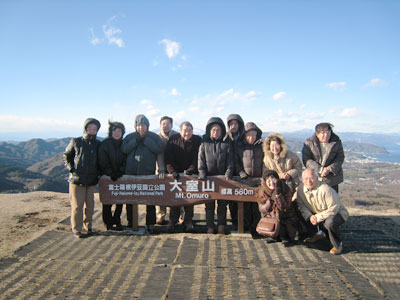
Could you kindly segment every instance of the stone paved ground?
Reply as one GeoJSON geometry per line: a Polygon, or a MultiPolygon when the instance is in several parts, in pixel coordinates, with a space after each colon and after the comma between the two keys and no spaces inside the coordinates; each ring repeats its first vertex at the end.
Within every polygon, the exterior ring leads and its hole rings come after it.
{"type": "MultiPolygon", "coordinates": [[[[95,215],[96,235],[83,239],[75,239],[68,230],[68,220],[55,231],[50,231],[18,250],[14,256],[0,261],[0,299],[231,299],[400,299],[400,226],[388,218],[352,217],[342,229],[346,251],[341,257],[328,254],[329,242],[323,242],[311,248],[301,244],[285,249],[280,243],[268,244],[262,239],[252,239],[250,235],[207,235],[202,233],[188,234],[179,233],[169,234],[165,233],[136,235],[129,231],[119,232],[103,232],[99,210],[95,215]]],[[[195,220],[205,219],[201,211],[196,209],[195,220]]],[[[198,221],[199,232],[204,229],[204,225],[198,221]]],[[[141,209],[141,224],[145,215],[141,209]]],[[[159,227],[157,232],[162,232],[165,227],[159,227]]]]}

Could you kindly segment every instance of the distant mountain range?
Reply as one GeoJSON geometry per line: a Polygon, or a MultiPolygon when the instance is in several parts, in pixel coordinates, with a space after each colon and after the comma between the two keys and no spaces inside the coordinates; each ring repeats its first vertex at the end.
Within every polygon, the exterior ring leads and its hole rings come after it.
{"type": "MultiPolygon", "coordinates": [[[[67,184],[68,173],[63,164],[62,155],[71,138],[45,140],[41,139],[33,139],[19,143],[0,142],[0,192],[25,192],[37,190],[44,190],[60,192],[68,192],[68,182],[67,184]]],[[[338,133],[343,142],[347,158],[355,155],[355,157],[360,154],[382,154],[387,153],[386,147],[400,147],[400,135],[370,134],[346,132],[348,133],[338,133]]],[[[283,133],[289,149],[294,152],[300,154],[304,140],[312,135],[313,131],[296,131],[298,132],[283,133]]],[[[264,132],[263,139],[270,133],[264,132]]]]}

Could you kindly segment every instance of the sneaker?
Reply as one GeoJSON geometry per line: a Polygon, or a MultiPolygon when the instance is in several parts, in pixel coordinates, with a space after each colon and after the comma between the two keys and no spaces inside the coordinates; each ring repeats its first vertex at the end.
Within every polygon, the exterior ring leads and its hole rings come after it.
{"type": "Polygon", "coordinates": [[[294,243],[292,241],[288,240],[282,240],[282,243],[284,247],[290,247],[294,245],[294,243]]]}
{"type": "Polygon", "coordinates": [[[214,234],[214,228],[212,227],[208,227],[207,232],[207,234],[214,234]]]}
{"type": "Polygon", "coordinates": [[[341,243],[338,248],[334,247],[330,250],[330,254],[337,255],[342,253],[343,249],[343,247],[342,243],[341,243]]]}
{"type": "Polygon", "coordinates": [[[81,232],[74,232],[73,234],[75,238],[82,238],[82,236],[81,232]]]}
{"type": "Polygon", "coordinates": [[[267,244],[279,242],[279,238],[275,237],[268,237],[267,236],[266,241],[267,244]]]}
{"type": "Polygon", "coordinates": [[[118,231],[123,231],[124,229],[122,225],[120,224],[116,224],[115,230],[118,231]]]}
{"type": "Polygon", "coordinates": [[[225,235],[225,230],[224,225],[218,225],[218,234],[222,234],[225,235]]]}
{"type": "Polygon", "coordinates": [[[321,232],[322,233],[318,232],[311,237],[305,239],[304,242],[307,243],[314,243],[326,237],[325,233],[321,231],[321,232]]]}

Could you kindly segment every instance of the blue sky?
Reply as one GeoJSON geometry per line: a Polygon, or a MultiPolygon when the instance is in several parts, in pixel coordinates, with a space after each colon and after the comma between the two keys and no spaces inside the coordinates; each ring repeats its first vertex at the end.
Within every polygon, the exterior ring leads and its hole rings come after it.
{"type": "Polygon", "coordinates": [[[195,128],[203,129],[208,119],[214,115],[225,119],[231,113],[240,113],[245,122],[253,121],[265,131],[285,132],[313,128],[316,123],[323,121],[333,122],[336,131],[348,131],[400,133],[400,33],[400,1],[192,1],[6,1],[0,1],[0,140],[77,136],[81,134],[85,117],[96,117],[103,124],[99,135],[106,136],[108,119],[124,122],[129,132],[134,130],[134,119],[137,114],[145,114],[150,120],[150,130],[157,130],[161,115],[173,116],[175,128],[184,120],[190,120],[195,128]]]}

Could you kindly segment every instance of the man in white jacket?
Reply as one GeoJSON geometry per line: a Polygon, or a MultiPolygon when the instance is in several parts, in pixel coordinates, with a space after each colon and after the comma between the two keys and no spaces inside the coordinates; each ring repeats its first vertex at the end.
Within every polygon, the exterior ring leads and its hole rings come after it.
{"type": "Polygon", "coordinates": [[[298,206],[302,215],[307,222],[310,232],[316,232],[313,236],[305,240],[305,242],[315,242],[325,237],[327,232],[330,241],[333,247],[330,251],[331,254],[340,254],[343,250],[343,246],[341,241],[339,228],[347,219],[349,215],[347,210],[341,202],[338,195],[335,190],[324,183],[318,181],[318,175],[314,169],[305,169],[302,175],[302,184],[299,185],[295,196],[297,200],[298,206]]]}

